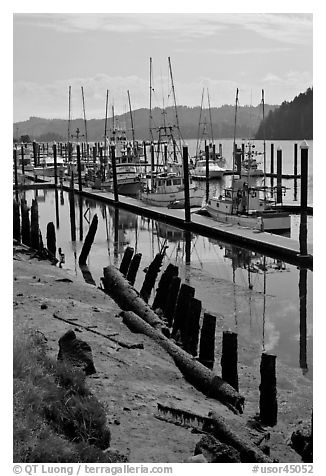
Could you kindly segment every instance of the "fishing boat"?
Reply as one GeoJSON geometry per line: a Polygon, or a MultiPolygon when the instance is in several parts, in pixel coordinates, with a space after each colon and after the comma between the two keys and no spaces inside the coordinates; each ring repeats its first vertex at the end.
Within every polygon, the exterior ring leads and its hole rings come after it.
{"type": "MultiPolygon", "coordinates": [[[[237,161],[237,148],[235,143],[236,129],[234,133],[233,173],[231,186],[224,189],[222,194],[209,197],[206,206],[207,213],[218,221],[255,229],[262,231],[270,231],[282,233],[290,231],[291,225],[291,221],[289,213],[275,209],[276,200],[272,198],[272,191],[265,186],[258,187],[247,178],[242,176],[242,168],[240,176],[236,175],[235,165],[237,161]]],[[[237,114],[238,96],[238,90],[237,88],[235,114],[237,114]]],[[[262,101],[264,108],[264,96],[263,94],[262,101]]],[[[249,174],[251,177],[251,169],[249,168],[249,174]]],[[[264,165],[266,163],[264,155],[264,165]]],[[[237,167],[237,172],[239,171],[239,167],[237,167]]]]}
{"type": "MultiPolygon", "coordinates": [[[[208,173],[209,179],[215,179],[223,177],[225,173],[226,169],[219,166],[215,160],[209,160],[208,163],[208,173]]],[[[205,179],[206,177],[206,159],[202,159],[196,161],[194,169],[190,172],[193,178],[198,180],[205,179]]]]}
{"type": "MultiPolygon", "coordinates": [[[[172,172],[163,172],[152,177],[150,186],[145,189],[141,194],[140,198],[146,204],[160,207],[177,208],[185,208],[184,189],[184,180],[180,174],[172,172]]],[[[199,207],[202,205],[203,197],[203,190],[195,186],[190,179],[189,190],[190,207],[199,207]]]]}
{"type": "MultiPolygon", "coordinates": [[[[47,177],[54,177],[55,168],[54,159],[52,156],[48,156],[44,155],[40,157],[39,162],[40,165],[34,168],[33,170],[35,175],[37,175],[47,177]]],[[[66,166],[66,165],[63,158],[61,157],[57,157],[57,171],[58,175],[64,173],[66,166]]]]}
{"type": "Polygon", "coordinates": [[[257,156],[263,154],[255,150],[255,146],[250,139],[244,147],[245,153],[244,151],[244,156],[241,163],[241,175],[244,176],[259,177],[264,176],[264,171],[258,167],[259,164],[257,160],[257,156]]]}

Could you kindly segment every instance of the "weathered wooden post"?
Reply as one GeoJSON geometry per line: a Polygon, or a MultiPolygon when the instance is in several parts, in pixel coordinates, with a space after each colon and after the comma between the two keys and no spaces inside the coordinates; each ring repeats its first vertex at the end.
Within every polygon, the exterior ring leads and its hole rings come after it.
{"type": "Polygon", "coordinates": [[[188,319],[189,313],[187,312],[189,306],[190,300],[195,294],[195,288],[190,286],[186,283],[182,283],[178,295],[174,312],[173,320],[173,324],[172,337],[176,337],[180,330],[181,337],[185,327],[184,322],[188,319]]]}
{"type": "Polygon", "coordinates": [[[147,153],[146,142],[144,139],[143,144],[143,150],[144,158],[144,162],[147,163],[147,153]]]}
{"type": "Polygon", "coordinates": [[[21,170],[23,175],[25,174],[25,170],[24,157],[24,147],[22,143],[21,148],[21,170]]]}
{"type": "Polygon", "coordinates": [[[206,191],[206,202],[208,202],[209,196],[209,147],[207,144],[205,147],[205,161],[206,169],[205,167],[206,175],[205,173],[206,191]]]}
{"type": "Polygon", "coordinates": [[[300,352],[299,359],[300,367],[303,373],[307,373],[308,369],[307,360],[307,269],[300,269],[299,274],[299,298],[300,320],[300,352]]]}
{"type": "Polygon", "coordinates": [[[181,283],[181,279],[177,276],[174,276],[171,281],[168,291],[168,296],[163,311],[166,318],[170,327],[172,326],[174,313],[178,295],[181,283]]]}
{"type": "Polygon", "coordinates": [[[119,201],[118,188],[117,177],[116,162],[115,151],[115,147],[113,144],[111,147],[111,155],[112,171],[114,199],[115,203],[118,203],[119,201]]]}
{"type": "Polygon", "coordinates": [[[54,190],[55,194],[55,207],[56,223],[56,227],[58,230],[60,225],[59,220],[59,203],[58,190],[57,188],[54,190]]]}
{"type": "Polygon", "coordinates": [[[270,181],[271,187],[271,197],[273,197],[274,193],[274,189],[273,191],[274,185],[274,176],[273,178],[274,172],[274,145],[275,144],[271,143],[271,154],[270,171],[271,177],[270,181]]]}
{"type": "Polygon", "coordinates": [[[30,227],[29,210],[27,206],[26,200],[22,199],[21,202],[21,216],[22,228],[21,233],[22,239],[22,243],[26,245],[26,246],[30,246],[31,242],[30,241],[30,227]]]}
{"type": "Polygon", "coordinates": [[[71,175],[71,179],[69,195],[70,214],[71,234],[71,239],[72,241],[76,241],[76,232],[75,211],[75,207],[74,186],[74,174],[72,170],[71,175]]]}
{"type": "Polygon", "coordinates": [[[294,175],[296,178],[297,174],[297,163],[298,149],[298,145],[296,142],[294,145],[294,175]]]}
{"type": "Polygon", "coordinates": [[[199,331],[200,327],[199,323],[201,314],[202,306],[201,301],[193,297],[190,299],[189,312],[186,330],[185,334],[186,339],[184,349],[192,355],[195,356],[197,355],[197,351],[199,336],[199,331]]]}
{"type": "Polygon", "coordinates": [[[34,199],[33,201],[32,199],[31,214],[31,247],[34,249],[39,250],[40,246],[39,239],[39,225],[38,208],[38,204],[36,199],[34,199]]]}
{"type": "Polygon", "coordinates": [[[18,149],[14,148],[13,153],[14,171],[15,189],[15,194],[17,202],[18,202],[18,178],[17,161],[17,150],[18,149]]]}
{"type": "Polygon", "coordinates": [[[261,357],[260,371],[261,377],[261,382],[259,387],[260,393],[260,420],[262,424],[270,426],[276,425],[277,421],[277,412],[278,408],[277,401],[276,376],[276,356],[271,354],[263,353],[261,357]]]}
{"type": "Polygon", "coordinates": [[[157,277],[163,262],[165,251],[164,247],[163,250],[155,255],[153,260],[148,267],[141,290],[140,291],[140,296],[145,300],[143,301],[148,302],[157,277]]]}
{"type": "Polygon", "coordinates": [[[98,218],[96,213],[93,217],[92,221],[84,242],[79,258],[79,264],[80,266],[84,266],[88,263],[86,262],[92,246],[94,240],[98,225],[98,218]]]}
{"type": "Polygon", "coordinates": [[[134,253],[134,248],[129,246],[127,246],[124,252],[124,253],[119,270],[126,278],[130,264],[131,261],[134,253]]]}
{"type": "Polygon", "coordinates": [[[183,150],[183,164],[184,186],[184,190],[185,212],[185,221],[186,223],[190,223],[191,219],[190,209],[190,205],[189,184],[189,177],[188,156],[188,147],[184,145],[183,150]]]}
{"type": "Polygon", "coordinates": [[[168,160],[168,148],[167,144],[164,144],[164,162],[165,166],[167,166],[168,160]]]}
{"type": "Polygon", "coordinates": [[[82,185],[81,168],[81,163],[80,150],[80,146],[81,145],[77,144],[77,162],[78,180],[78,186],[79,192],[82,192],[82,185]]]}
{"type": "Polygon", "coordinates": [[[184,232],[185,244],[185,263],[186,265],[190,265],[191,261],[191,232],[187,230],[184,232]]]}
{"type": "Polygon", "coordinates": [[[55,185],[57,188],[58,182],[57,163],[57,146],[55,142],[52,147],[53,147],[53,151],[54,167],[54,179],[55,185]]]}
{"type": "Polygon", "coordinates": [[[279,147],[278,146],[277,153],[277,194],[276,203],[282,203],[282,149],[279,147]]]}
{"type": "Polygon", "coordinates": [[[153,189],[153,177],[155,165],[155,156],[154,145],[152,142],[150,146],[151,162],[151,186],[153,189]]]}
{"type": "Polygon", "coordinates": [[[201,330],[200,342],[199,357],[199,361],[204,365],[210,369],[213,369],[214,364],[215,352],[215,336],[216,320],[216,316],[206,312],[204,314],[203,322],[201,330]]]}
{"type": "Polygon", "coordinates": [[[140,264],[141,259],[142,257],[142,253],[135,253],[131,260],[126,278],[132,286],[134,285],[136,277],[140,264]]]}
{"type": "Polygon", "coordinates": [[[93,146],[92,150],[93,156],[93,162],[95,166],[96,163],[96,146],[93,146]]]}
{"type": "Polygon", "coordinates": [[[38,152],[37,152],[38,150],[36,141],[33,141],[32,145],[33,147],[33,155],[34,163],[34,167],[37,167],[38,165],[38,152]]]}
{"type": "Polygon", "coordinates": [[[308,181],[308,152],[309,148],[308,144],[304,141],[300,146],[301,156],[301,183],[300,206],[300,231],[299,235],[300,247],[300,255],[307,255],[307,203],[308,181]]]}
{"type": "Polygon", "coordinates": [[[154,309],[163,309],[167,299],[168,292],[169,286],[173,277],[178,275],[178,267],[170,263],[162,274],[159,282],[154,301],[152,307],[154,309]]]}
{"type": "Polygon", "coordinates": [[[79,195],[78,199],[79,207],[79,240],[82,241],[83,239],[83,199],[82,195],[79,195]]]}
{"type": "Polygon", "coordinates": [[[19,205],[18,201],[14,199],[13,202],[13,238],[20,242],[21,238],[20,221],[20,216],[19,205]]]}
{"type": "Polygon", "coordinates": [[[47,224],[47,233],[46,237],[47,243],[47,248],[48,250],[53,256],[55,259],[56,251],[56,236],[55,227],[52,221],[47,224]]]}
{"type": "Polygon", "coordinates": [[[234,389],[239,390],[238,377],[237,363],[238,359],[238,349],[237,334],[233,332],[229,331],[223,331],[222,350],[221,364],[222,372],[222,379],[231,385],[234,389]]]}
{"type": "Polygon", "coordinates": [[[217,159],[216,158],[216,145],[214,144],[213,143],[212,148],[213,160],[217,159]]]}

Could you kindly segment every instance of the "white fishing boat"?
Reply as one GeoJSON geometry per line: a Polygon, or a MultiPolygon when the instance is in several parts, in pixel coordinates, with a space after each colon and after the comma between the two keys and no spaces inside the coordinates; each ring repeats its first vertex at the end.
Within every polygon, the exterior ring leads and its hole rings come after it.
{"type": "MultiPolygon", "coordinates": [[[[208,163],[208,173],[209,179],[217,179],[223,177],[224,173],[225,173],[226,169],[221,167],[213,160],[209,160],[208,163]]],[[[201,159],[196,161],[194,169],[191,172],[192,177],[199,180],[207,178],[206,177],[206,161],[205,159],[201,159]]]]}
{"type": "MultiPolygon", "coordinates": [[[[54,158],[51,156],[47,156],[45,155],[40,157],[39,164],[41,164],[36,167],[34,167],[34,175],[36,175],[48,177],[54,177],[55,166],[54,163],[54,158]]],[[[66,165],[63,158],[61,157],[57,157],[57,171],[58,175],[63,174],[65,170],[66,166],[66,165]]]]}
{"type": "Polygon", "coordinates": [[[291,226],[291,221],[289,213],[273,209],[275,205],[275,200],[265,197],[260,197],[260,193],[266,195],[266,190],[261,190],[257,187],[250,187],[244,179],[238,179],[234,178],[232,187],[224,188],[224,193],[218,196],[210,197],[206,205],[206,209],[210,216],[218,221],[255,229],[262,231],[284,232],[290,230],[291,226]]]}
{"type": "Polygon", "coordinates": [[[264,171],[259,168],[259,164],[257,160],[257,156],[261,154],[255,150],[255,145],[249,140],[245,147],[246,150],[244,154],[244,157],[241,163],[241,175],[244,176],[260,177],[264,175],[264,171]]]}
{"type": "MultiPolygon", "coordinates": [[[[185,204],[184,191],[184,178],[179,174],[171,172],[169,173],[161,173],[152,177],[150,185],[142,192],[140,198],[146,204],[160,207],[177,208],[184,208],[185,204]]],[[[202,204],[204,192],[192,183],[190,178],[189,189],[190,207],[200,207],[202,204]]]]}

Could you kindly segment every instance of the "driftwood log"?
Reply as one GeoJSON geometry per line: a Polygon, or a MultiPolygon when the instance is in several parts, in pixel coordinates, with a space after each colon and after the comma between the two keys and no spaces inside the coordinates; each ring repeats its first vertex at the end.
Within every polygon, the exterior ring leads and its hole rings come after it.
{"type": "Polygon", "coordinates": [[[203,430],[212,435],[221,442],[231,446],[240,452],[241,462],[245,462],[250,463],[255,462],[270,463],[274,461],[262,452],[263,451],[253,443],[251,441],[249,437],[248,438],[239,434],[232,430],[223,417],[219,416],[216,412],[210,412],[208,416],[212,421],[203,424],[203,430]]]}
{"type": "Polygon", "coordinates": [[[127,312],[123,311],[121,314],[123,321],[131,331],[142,333],[150,337],[162,347],[173,358],[175,363],[187,381],[207,396],[215,399],[226,405],[236,413],[243,413],[244,397],[210,370],[194,359],[185,351],[179,347],[160,332],[152,327],[133,312],[127,312]]]}
{"type": "Polygon", "coordinates": [[[156,329],[162,329],[163,323],[159,317],[141,297],[137,291],[131,285],[117,268],[112,265],[104,268],[103,271],[104,277],[101,279],[104,286],[104,291],[112,297],[123,311],[132,311],[139,316],[151,326],[156,329]]]}

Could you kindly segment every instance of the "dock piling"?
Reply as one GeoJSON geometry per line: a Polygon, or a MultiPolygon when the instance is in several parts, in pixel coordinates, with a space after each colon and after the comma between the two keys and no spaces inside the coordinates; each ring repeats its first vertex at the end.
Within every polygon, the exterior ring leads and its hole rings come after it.
{"type": "Polygon", "coordinates": [[[21,148],[21,162],[22,166],[21,164],[22,175],[26,174],[25,173],[24,155],[24,147],[22,143],[21,148]]]}
{"type": "Polygon", "coordinates": [[[223,331],[222,348],[221,366],[222,370],[222,379],[231,385],[235,390],[239,391],[238,376],[237,364],[238,358],[238,350],[237,333],[229,331],[223,331]]]}
{"type": "Polygon", "coordinates": [[[80,146],[81,145],[77,144],[77,162],[78,180],[78,186],[79,192],[82,192],[82,185],[81,168],[81,161],[80,150],[80,146]]]}
{"type": "Polygon", "coordinates": [[[201,330],[200,342],[199,357],[199,361],[209,369],[213,369],[214,364],[215,352],[215,336],[216,320],[216,316],[206,312],[204,314],[203,322],[201,330]]]}
{"type": "Polygon", "coordinates": [[[40,246],[39,239],[39,225],[38,208],[38,204],[36,199],[32,199],[31,214],[31,247],[36,250],[39,250],[40,246]]]}
{"type": "Polygon", "coordinates": [[[199,337],[199,333],[200,325],[199,325],[202,307],[201,301],[193,297],[190,300],[189,312],[187,330],[186,335],[185,350],[195,357],[197,354],[198,343],[199,337]]]}
{"type": "Polygon", "coordinates": [[[279,147],[278,146],[277,153],[277,194],[276,203],[282,203],[282,149],[279,147]]]}
{"type": "Polygon", "coordinates": [[[183,150],[183,163],[184,185],[184,191],[185,213],[185,221],[186,223],[190,223],[191,219],[190,209],[190,205],[189,184],[189,175],[188,154],[188,147],[184,145],[183,150]]]}
{"type": "Polygon", "coordinates": [[[113,181],[113,185],[114,199],[115,203],[118,203],[119,201],[118,189],[117,178],[116,164],[115,151],[115,145],[111,146],[111,155],[112,169],[113,181]]]}
{"type": "Polygon", "coordinates": [[[53,222],[49,222],[47,225],[47,233],[46,237],[47,243],[47,248],[50,253],[55,257],[56,253],[56,236],[55,227],[53,222]]]}
{"type": "Polygon", "coordinates": [[[26,246],[30,246],[31,242],[30,237],[30,226],[29,211],[28,209],[26,200],[22,199],[21,202],[21,220],[22,230],[21,228],[22,243],[26,245],[26,246]]]}
{"type": "Polygon", "coordinates": [[[184,337],[184,331],[186,327],[185,321],[189,319],[189,315],[188,311],[191,298],[195,296],[195,288],[190,286],[186,283],[182,283],[178,294],[174,313],[173,320],[173,324],[172,337],[176,337],[179,332],[182,337],[184,337]]]}
{"type": "Polygon", "coordinates": [[[178,275],[178,267],[170,263],[162,274],[160,279],[152,307],[154,309],[163,309],[167,298],[169,286],[173,277],[178,275]]]}
{"type": "Polygon", "coordinates": [[[174,276],[172,279],[168,289],[167,299],[163,309],[164,315],[167,320],[169,327],[171,327],[173,322],[173,318],[177,300],[178,295],[181,284],[181,280],[179,276],[174,276]]]}
{"type": "Polygon", "coordinates": [[[271,182],[270,180],[271,188],[271,197],[273,197],[274,193],[273,186],[274,188],[274,176],[273,178],[274,172],[274,145],[275,144],[271,143],[271,153],[270,166],[271,182]]]}
{"type": "Polygon", "coordinates": [[[307,269],[300,269],[299,274],[299,298],[300,320],[300,340],[299,363],[302,370],[303,374],[306,374],[308,370],[307,359],[307,269]]]}
{"type": "Polygon", "coordinates": [[[19,205],[18,201],[14,199],[13,202],[13,238],[20,242],[21,238],[20,223],[20,216],[19,205]]]}
{"type": "Polygon", "coordinates": [[[208,202],[209,196],[209,146],[207,145],[205,145],[205,168],[206,190],[206,202],[208,202]]]}
{"type": "Polygon", "coordinates": [[[260,370],[261,378],[261,382],[259,387],[260,393],[260,420],[262,424],[269,426],[275,426],[277,422],[277,412],[278,408],[277,401],[276,376],[276,356],[271,354],[262,353],[261,358],[260,370]]]}
{"type": "Polygon", "coordinates": [[[298,145],[296,142],[294,145],[294,176],[297,176],[297,163],[298,149],[298,145]]]}
{"type": "Polygon", "coordinates": [[[300,255],[307,255],[307,204],[308,182],[308,152],[309,148],[308,144],[304,141],[300,146],[301,158],[301,185],[300,206],[301,210],[299,239],[300,243],[300,255]]]}
{"type": "Polygon", "coordinates": [[[14,171],[15,188],[15,192],[17,203],[18,201],[18,178],[17,161],[17,150],[18,149],[14,148],[13,153],[14,171]]]}

